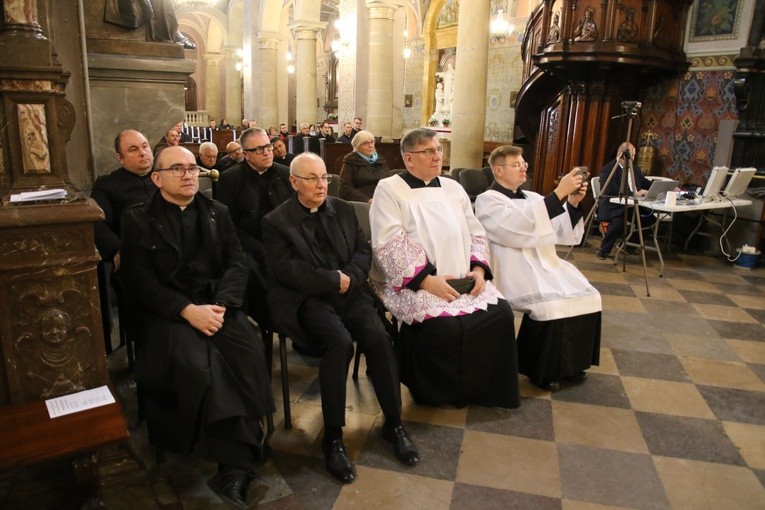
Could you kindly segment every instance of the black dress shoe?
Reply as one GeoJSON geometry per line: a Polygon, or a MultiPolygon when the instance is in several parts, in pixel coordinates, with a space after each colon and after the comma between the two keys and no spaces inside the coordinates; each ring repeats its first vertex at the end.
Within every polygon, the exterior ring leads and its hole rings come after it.
{"type": "Polygon", "coordinates": [[[546,391],[552,392],[556,392],[560,390],[560,386],[559,381],[555,380],[549,380],[542,383],[543,384],[539,384],[533,383],[538,387],[546,391]]]}
{"type": "Polygon", "coordinates": [[[587,373],[583,371],[581,371],[568,377],[565,379],[568,381],[575,384],[584,382],[587,378],[587,373]]]}
{"type": "Polygon", "coordinates": [[[246,469],[233,469],[220,472],[207,481],[207,485],[226,503],[234,508],[247,509],[248,507],[245,500],[245,493],[247,473],[246,469]]]}
{"type": "Polygon", "coordinates": [[[609,256],[599,251],[597,251],[596,254],[596,258],[598,258],[600,260],[607,260],[608,257],[609,256]]]}
{"type": "Polygon", "coordinates": [[[341,438],[331,442],[328,451],[324,451],[325,459],[325,464],[328,471],[337,479],[343,483],[350,483],[355,479],[356,473],[353,465],[349,459],[341,438]]]}
{"type": "Polygon", "coordinates": [[[393,444],[395,457],[403,463],[412,466],[416,465],[419,460],[419,454],[417,448],[402,425],[392,427],[387,427],[383,426],[382,433],[384,439],[393,444]]]}

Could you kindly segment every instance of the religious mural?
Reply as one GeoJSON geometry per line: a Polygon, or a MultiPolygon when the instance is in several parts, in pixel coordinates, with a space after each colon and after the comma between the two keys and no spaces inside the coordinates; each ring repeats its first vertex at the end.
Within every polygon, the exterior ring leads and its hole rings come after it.
{"type": "Polygon", "coordinates": [[[689,38],[689,42],[700,42],[717,40],[734,39],[738,38],[739,23],[744,2],[743,0],[702,0],[692,7],[692,13],[691,32],[689,38]]]}

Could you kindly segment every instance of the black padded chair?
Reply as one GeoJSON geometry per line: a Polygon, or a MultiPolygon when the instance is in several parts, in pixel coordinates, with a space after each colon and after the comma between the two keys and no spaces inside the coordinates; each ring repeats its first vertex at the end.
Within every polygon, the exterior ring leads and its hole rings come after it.
{"type": "Polygon", "coordinates": [[[460,167],[450,168],[449,174],[451,175],[452,179],[453,178],[459,182],[459,175],[464,168],[460,167]]]}
{"type": "Polygon", "coordinates": [[[481,169],[481,170],[486,177],[489,185],[490,187],[494,182],[494,177],[493,172],[490,166],[486,166],[481,169]]]}
{"type": "Polygon", "coordinates": [[[471,169],[467,168],[461,170],[459,174],[459,181],[470,198],[471,202],[473,202],[477,196],[487,190],[489,186],[488,180],[481,170],[477,169],[471,169]]]}

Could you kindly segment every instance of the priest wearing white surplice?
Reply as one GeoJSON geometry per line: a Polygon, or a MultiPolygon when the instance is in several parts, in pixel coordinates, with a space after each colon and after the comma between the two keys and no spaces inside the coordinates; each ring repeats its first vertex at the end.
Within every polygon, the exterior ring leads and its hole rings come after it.
{"type": "Polygon", "coordinates": [[[443,157],[437,131],[419,127],[407,133],[399,145],[407,171],[381,180],[376,187],[370,213],[372,248],[383,275],[370,274],[371,283],[391,313],[403,322],[395,346],[399,362],[401,379],[418,404],[466,406],[475,405],[515,408],[520,405],[512,309],[493,285],[487,238],[472,210],[469,197],[457,182],[440,176],[443,157]]]}
{"type": "Polygon", "coordinates": [[[519,373],[526,375],[536,386],[551,391],[559,391],[561,383],[582,383],[586,378],[586,369],[599,363],[601,320],[601,296],[576,267],[558,257],[555,244],[578,244],[584,232],[583,213],[579,206],[587,191],[586,178],[574,171],[562,177],[556,189],[546,197],[519,188],[525,182],[528,164],[524,161],[521,148],[502,145],[493,151],[489,159],[495,179],[491,188],[475,200],[476,215],[485,228],[491,251],[491,262],[497,287],[508,300],[514,310],[524,314],[517,341],[519,373]]]}

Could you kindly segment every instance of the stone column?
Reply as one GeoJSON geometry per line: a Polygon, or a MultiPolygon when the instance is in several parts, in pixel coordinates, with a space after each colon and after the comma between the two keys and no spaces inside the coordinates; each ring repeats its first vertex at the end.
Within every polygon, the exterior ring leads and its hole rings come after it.
{"type": "Polygon", "coordinates": [[[218,53],[208,53],[204,55],[205,65],[205,73],[206,109],[211,119],[219,121],[222,114],[221,108],[220,85],[220,63],[222,55],[218,53]]]}
{"type": "Polygon", "coordinates": [[[357,110],[357,60],[358,36],[357,31],[358,27],[359,7],[357,0],[340,0],[339,4],[340,18],[343,39],[349,43],[348,47],[343,49],[339,56],[338,89],[338,122],[341,127],[344,121],[350,121],[357,115],[364,113],[357,110]]]}
{"type": "Polygon", "coordinates": [[[454,87],[451,126],[451,167],[481,168],[482,164],[486,100],[487,63],[490,17],[490,0],[473,0],[467,10],[467,2],[462,3],[458,19],[456,72],[454,87]]]}
{"type": "Polygon", "coordinates": [[[296,42],[296,120],[298,124],[305,122],[312,123],[317,121],[317,97],[316,48],[317,32],[325,27],[326,23],[303,20],[296,21],[287,27],[294,31],[296,42]]]}
{"type": "Polygon", "coordinates": [[[242,104],[241,100],[242,96],[242,79],[240,70],[237,69],[237,64],[241,60],[235,55],[239,48],[232,46],[225,47],[225,71],[226,75],[225,86],[225,113],[220,117],[225,117],[231,125],[238,126],[242,118],[242,104]]]}
{"type": "Polygon", "coordinates": [[[256,116],[260,126],[265,128],[269,125],[279,125],[277,98],[278,100],[277,83],[278,47],[279,46],[280,34],[273,32],[260,32],[258,36],[260,52],[260,77],[261,99],[256,116]]]}
{"type": "Polygon", "coordinates": [[[370,61],[368,71],[369,81],[366,126],[376,136],[391,137],[392,121],[393,65],[392,47],[393,43],[393,18],[395,5],[385,1],[367,1],[370,25],[369,36],[369,54],[375,57],[370,61]]]}

